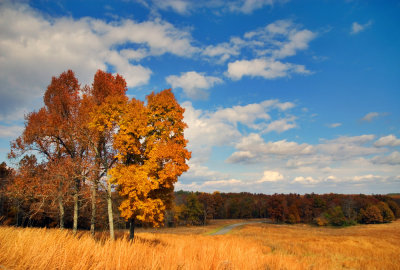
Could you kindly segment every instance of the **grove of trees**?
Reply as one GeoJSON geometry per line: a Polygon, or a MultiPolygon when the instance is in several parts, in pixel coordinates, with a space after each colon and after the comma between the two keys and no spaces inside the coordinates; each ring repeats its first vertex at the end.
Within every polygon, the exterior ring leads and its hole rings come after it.
{"type": "Polygon", "coordinates": [[[98,70],[92,85],[81,87],[73,72],[69,70],[53,78],[44,95],[44,107],[25,116],[25,127],[21,136],[11,143],[10,159],[17,163],[17,169],[13,170],[2,164],[1,198],[3,219],[9,220],[7,216],[14,215],[16,225],[53,225],[56,221],[61,229],[66,225],[66,216],[71,217],[72,210],[72,229],[75,234],[79,226],[88,222],[93,235],[98,218],[103,219],[106,211],[111,239],[114,239],[114,222],[113,197],[117,197],[121,217],[130,222],[132,239],[135,220],[157,226],[163,223],[165,210],[170,208],[173,195],[173,185],[181,174],[189,168],[186,163],[190,158],[190,153],[186,148],[187,142],[182,134],[187,125],[183,121],[183,108],[179,105],[170,89],[148,95],[145,102],[126,96],[127,86],[123,77],[98,70]],[[5,202],[7,207],[6,218],[4,214],[5,202]]]}

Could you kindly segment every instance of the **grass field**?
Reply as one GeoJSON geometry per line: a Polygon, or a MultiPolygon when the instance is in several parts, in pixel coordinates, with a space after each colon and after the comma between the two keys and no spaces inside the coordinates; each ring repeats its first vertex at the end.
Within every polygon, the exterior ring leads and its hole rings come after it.
{"type": "Polygon", "coordinates": [[[220,221],[204,227],[190,227],[154,230],[139,230],[134,243],[127,241],[123,232],[119,232],[120,238],[113,242],[107,240],[104,235],[98,235],[98,240],[92,239],[87,232],[81,232],[77,238],[66,230],[0,227],[0,269],[198,269],[400,269],[400,220],[389,224],[371,225],[363,225],[345,228],[319,228],[306,225],[293,225],[253,224],[237,228],[231,234],[219,236],[209,236],[204,234],[223,226],[241,221],[220,221]]]}

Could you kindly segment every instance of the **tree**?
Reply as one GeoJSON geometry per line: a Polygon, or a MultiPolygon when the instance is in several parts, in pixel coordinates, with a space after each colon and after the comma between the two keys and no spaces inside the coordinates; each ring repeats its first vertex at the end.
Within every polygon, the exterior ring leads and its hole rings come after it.
{"type": "Polygon", "coordinates": [[[181,213],[181,219],[185,220],[186,224],[195,225],[199,225],[204,224],[204,220],[203,219],[204,215],[204,211],[203,210],[204,206],[199,202],[198,197],[196,194],[192,193],[186,198],[186,203],[184,204],[183,209],[181,213]]]}
{"type": "Polygon", "coordinates": [[[10,169],[4,161],[0,165],[0,223],[4,214],[6,214],[5,206],[7,199],[6,192],[6,188],[8,185],[12,180],[15,173],[15,172],[11,167],[10,169]]]}
{"type": "Polygon", "coordinates": [[[21,137],[17,138],[12,144],[11,152],[9,156],[13,158],[21,157],[25,153],[34,151],[41,155],[42,158],[54,163],[58,160],[70,159],[70,162],[59,164],[68,165],[62,169],[69,173],[70,177],[67,181],[71,182],[74,190],[74,207],[73,232],[76,233],[78,225],[79,194],[82,182],[85,177],[87,165],[87,148],[85,136],[88,132],[86,126],[88,116],[86,112],[86,108],[82,105],[80,95],[80,86],[73,72],[69,70],[58,77],[53,77],[51,82],[44,95],[44,104],[46,105],[37,112],[33,112],[27,115],[25,121],[25,128],[21,137]]]}
{"type": "Polygon", "coordinates": [[[395,217],[395,218],[399,218],[400,216],[400,208],[398,204],[392,200],[387,201],[388,205],[392,211],[395,217]]]}
{"type": "Polygon", "coordinates": [[[107,176],[109,168],[112,168],[117,160],[115,157],[116,153],[113,147],[113,142],[116,131],[117,122],[121,113],[121,109],[126,105],[127,99],[126,94],[127,88],[125,80],[119,75],[114,76],[111,74],[98,70],[94,77],[94,81],[92,87],[87,89],[87,96],[84,96],[84,100],[87,104],[86,108],[92,108],[89,110],[91,118],[89,123],[89,127],[92,131],[88,144],[94,157],[94,170],[92,180],[92,201],[91,232],[94,236],[96,209],[96,197],[98,187],[102,178],[106,176],[106,191],[107,211],[109,219],[110,238],[114,240],[114,228],[113,219],[111,190],[112,190],[111,184],[107,176]]]}
{"type": "Polygon", "coordinates": [[[326,217],[331,225],[336,226],[342,226],[346,224],[346,219],[343,213],[341,206],[338,205],[338,206],[329,209],[326,214],[326,217]]]}
{"type": "Polygon", "coordinates": [[[382,201],[378,203],[378,205],[377,205],[381,212],[383,220],[384,223],[388,223],[396,219],[392,211],[389,207],[388,204],[382,201]]]}
{"type": "Polygon", "coordinates": [[[172,200],[173,185],[181,174],[189,168],[186,162],[190,157],[190,153],[186,148],[187,141],[185,140],[183,132],[187,125],[183,121],[184,109],[178,104],[170,89],[157,94],[153,93],[147,96],[147,105],[140,101],[133,99],[127,103],[126,108],[122,110],[118,125],[119,131],[114,140],[114,147],[118,152],[119,163],[110,171],[113,183],[117,184],[123,200],[119,208],[122,216],[130,223],[130,240],[134,237],[135,219],[156,226],[162,225],[164,218],[164,211],[171,206],[172,200]]]}
{"type": "Polygon", "coordinates": [[[381,223],[383,222],[383,218],[380,210],[377,206],[373,205],[369,205],[365,210],[363,208],[360,212],[360,219],[362,223],[368,224],[381,223]]]}

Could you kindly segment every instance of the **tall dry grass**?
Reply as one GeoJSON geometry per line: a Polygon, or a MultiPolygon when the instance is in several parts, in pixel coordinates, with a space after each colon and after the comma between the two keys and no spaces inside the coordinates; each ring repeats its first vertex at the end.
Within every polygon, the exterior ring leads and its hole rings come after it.
{"type": "Polygon", "coordinates": [[[400,221],[389,224],[361,226],[341,229],[321,228],[300,225],[292,226],[264,224],[248,225],[235,230],[232,234],[219,236],[191,235],[186,234],[188,229],[176,228],[174,234],[139,232],[134,243],[127,241],[124,236],[113,242],[104,239],[94,240],[86,233],[82,233],[76,238],[68,230],[62,231],[54,229],[26,229],[6,227],[0,227],[0,266],[7,269],[400,269],[400,221]],[[185,234],[179,234],[183,230],[185,234]]]}

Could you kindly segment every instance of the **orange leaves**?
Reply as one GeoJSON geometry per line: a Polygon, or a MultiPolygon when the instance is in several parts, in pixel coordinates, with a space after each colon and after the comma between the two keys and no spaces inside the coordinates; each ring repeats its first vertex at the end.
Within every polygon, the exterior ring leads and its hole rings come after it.
{"type": "Polygon", "coordinates": [[[114,140],[114,147],[118,152],[117,156],[120,162],[117,166],[110,171],[113,183],[119,184],[120,194],[125,198],[120,207],[121,215],[127,219],[134,218],[158,226],[163,222],[165,210],[171,198],[174,184],[182,173],[188,169],[186,162],[190,157],[190,153],[186,148],[186,141],[183,135],[183,131],[186,125],[183,121],[183,115],[184,109],[179,105],[170,89],[156,94],[152,93],[147,98],[147,107],[143,102],[133,99],[126,104],[126,109],[122,109],[118,124],[119,131],[114,140]]]}

